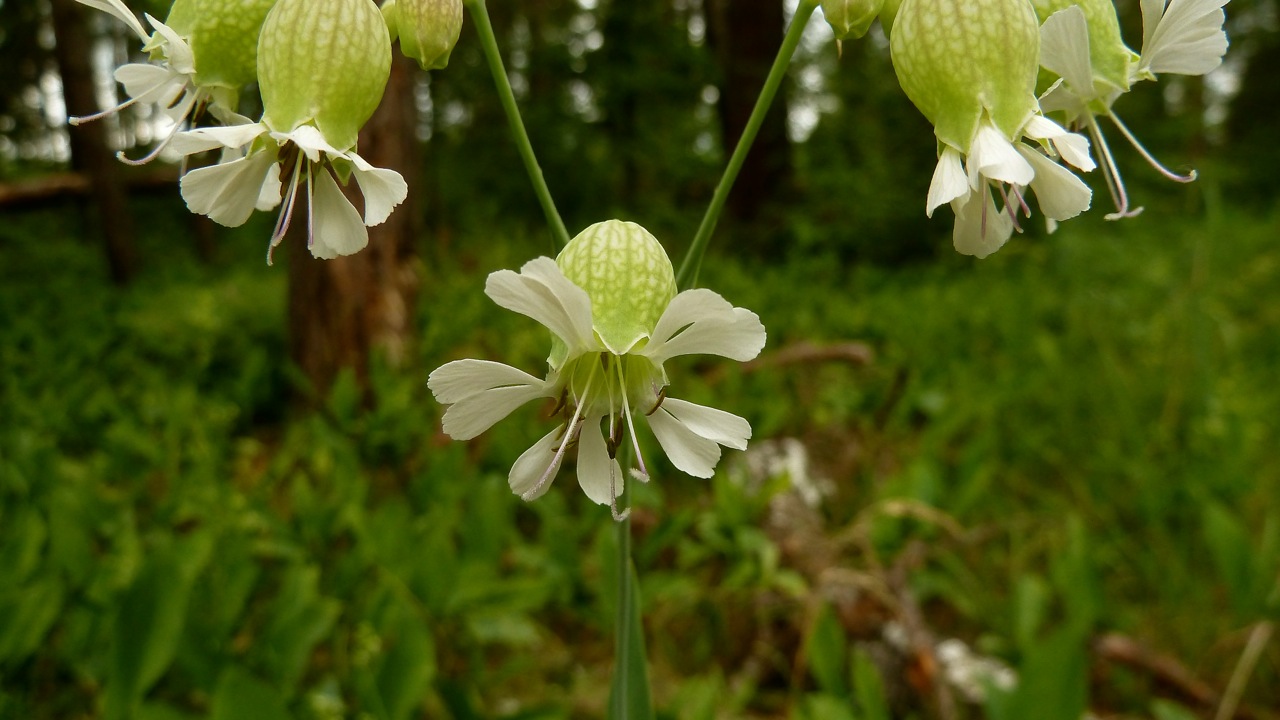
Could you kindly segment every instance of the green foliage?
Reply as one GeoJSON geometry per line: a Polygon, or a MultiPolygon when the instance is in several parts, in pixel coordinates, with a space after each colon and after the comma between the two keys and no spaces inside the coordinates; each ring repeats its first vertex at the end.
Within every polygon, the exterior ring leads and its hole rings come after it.
{"type": "MultiPolygon", "coordinates": [[[[980,265],[958,259],[931,269],[846,268],[822,256],[770,267],[712,257],[702,279],[765,319],[770,353],[800,343],[868,342],[875,361],[764,365],[747,371],[686,360],[680,394],[750,418],[757,438],[800,437],[811,449],[811,472],[833,485],[797,536],[778,508],[795,499],[791,471],[759,477],[734,453],[710,482],[680,477],[645,443],[655,482],[635,487],[635,560],[646,607],[642,626],[655,718],[685,720],[725,717],[929,718],[921,699],[903,699],[902,677],[882,661],[878,626],[834,603],[823,567],[875,578],[898,567],[938,637],[957,637],[1016,668],[1021,683],[965,708],[968,717],[1022,717],[1052,696],[1064,719],[1101,703],[1125,713],[1180,717],[1140,676],[1092,667],[1088,643],[1098,631],[1123,631],[1195,665],[1216,688],[1224,686],[1239,653],[1222,653],[1222,638],[1276,614],[1277,523],[1268,503],[1280,489],[1270,432],[1280,411],[1276,303],[1266,302],[1280,278],[1274,219],[1224,216],[1165,225],[1154,208],[1138,222],[1065,227],[1049,241],[1023,239],[980,265]]],[[[283,274],[252,256],[226,267],[197,266],[165,231],[141,240],[154,264],[136,287],[118,293],[104,284],[96,249],[74,244],[74,218],[42,212],[0,222],[0,564],[0,717],[271,718],[576,718],[606,713],[611,662],[612,522],[576,492],[569,472],[536,504],[519,501],[504,482],[512,460],[546,429],[536,409],[520,411],[471,444],[447,443],[424,383],[429,369],[461,356],[501,359],[536,373],[545,362],[546,334],[482,296],[483,273],[526,260],[538,238],[472,251],[472,268],[440,263],[424,293],[422,320],[416,359],[401,370],[378,364],[370,371],[376,406],[363,410],[353,378],[341,379],[320,413],[292,410],[284,337],[283,274]]],[[[1258,708],[1275,705],[1276,674],[1266,655],[1244,699],[1258,708]]]]}

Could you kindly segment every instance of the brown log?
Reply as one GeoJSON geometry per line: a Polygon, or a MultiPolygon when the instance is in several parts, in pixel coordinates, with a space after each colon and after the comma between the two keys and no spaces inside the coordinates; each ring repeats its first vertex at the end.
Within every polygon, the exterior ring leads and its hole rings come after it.
{"type": "MultiPolygon", "coordinates": [[[[0,207],[36,204],[73,198],[80,199],[89,197],[94,189],[90,174],[83,172],[68,171],[15,181],[0,183],[0,207]]],[[[178,179],[177,168],[172,166],[156,166],[143,171],[119,173],[119,179],[128,190],[148,191],[171,188],[176,192],[178,179]]]]}

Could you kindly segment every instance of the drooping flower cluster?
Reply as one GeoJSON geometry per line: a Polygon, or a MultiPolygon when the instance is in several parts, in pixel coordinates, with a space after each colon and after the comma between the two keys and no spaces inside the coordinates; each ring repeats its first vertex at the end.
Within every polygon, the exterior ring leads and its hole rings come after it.
{"type": "Polygon", "coordinates": [[[230,227],[243,224],[255,210],[280,210],[267,255],[280,243],[292,221],[299,196],[306,195],[308,246],[315,257],[331,258],[360,251],[369,242],[366,227],[381,224],[407,195],[407,185],[396,171],[373,167],[355,152],[359,131],[379,104],[388,79],[392,39],[388,21],[399,31],[404,51],[430,67],[443,68],[461,27],[461,0],[405,0],[399,12],[388,9],[386,18],[372,0],[176,0],[165,24],[146,16],[155,33],[149,34],[121,0],[79,0],[126,22],[142,41],[151,61],[122,66],[115,74],[130,97],[126,102],[88,120],[140,103],[152,103],[173,122],[173,132],[139,163],[152,160],[168,147],[183,156],[221,149],[218,164],[193,170],[182,177],[181,190],[189,209],[230,227]],[[240,92],[255,82],[261,93],[263,116],[257,122],[237,114],[240,92]],[[362,214],[340,190],[353,176],[365,200],[362,214]],[[224,125],[183,130],[207,110],[224,125]]]}
{"type": "Polygon", "coordinates": [[[1225,0],[1143,0],[1141,6],[1143,21],[1142,53],[1131,52],[1122,39],[1114,5],[1108,0],[1035,0],[1035,8],[1042,21],[1041,66],[1058,78],[1040,99],[1045,112],[1060,113],[1071,126],[1087,128],[1099,151],[1103,173],[1117,210],[1106,217],[1114,219],[1140,214],[1142,208],[1131,208],[1125,187],[1097,121],[1097,117],[1107,117],[1151,166],[1168,179],[1188,183],[1197,177],[1194,171],[1182,176],[1167,169],[1148,152],[1112,110],[1113,103],[1137,81],[1157,79],[1158,72],[1200,76],[1219,66],[1229,44],[1223,29],[1225,0]]]}
{"type": "Polygon", "coordinates": [[[1225,0],[1142,0],[1144,34],[1141,54],[1124,46],[1112,0],[842,0],[821,5],[838,38],[861,35],[875,13],[889,33],[893,62],[900,83],[909,98],[934,125],[939,157],[926,202],[927,215],[943,204],[950,204],[956,217],[953,239],[957,251],[983,258],[1001,247],[1031,212],[1026,191],[1032,193],[1051,227],[1090,208],[1091,192],[1074,171],[1090,171],[1099,164],[1117,207],[1110,219],[1132,215],[1124,185],[1095,118],[1107,116],[1152,166],[1172,180],[1191,181],[1196,174],[1179,175],[1164,168],[1144,149],[1110,107],[1137,80],[1155,80],[1158,73],[1204,74],[1219,64],[1228,44],[1223,29],[1225,0]],[[1088,139],[1067,129],[1088,131],[1100,161],[1093,162],[1088,139]],[[1045,82],[1037,98],[1037,81],[1045,82]]]}
{"type": "Polygon", "coordinates": [[[1018,214],[1031,214],[1024,191],[1030,187],[1044,213],[1053,221],[1069,219],[1089,208],[1092,192],[1071,171],[1056,162],[1058,157],[1080,170],[1092,170],[1087,141],[1041,116],[1034,93],[1039,64],[1039,32],[1034,10],[1026,0],[905,0],[898,10],[890,40],[895,69],[905,93],[934,125],[940,151],[926,206],[927,215],[948,202],[957,217],[952,241],[959,252],[984,257],[1000,248],[1018,226],[1018,214]]]}
{"type": "Polygon", "coordinates": [[[613,220],[590,226],[571,241],[554,261],[544,257],[528,262],[518,273],[503,269],[488,276],[485,293],[499,305],[543,323],[555,335],[545,380],[500,363],[470,359],[453,361],[432,372],[428,383],[437,400],[449,406],[443,420],[445,432],[459,441],[474,438],[524,404],[543,397],[555,401],[560,424],[516,459],[508,479],[513,492],[530,501],[546,492],[571,448],[577,446],[577,475],[580,486],[593,502],[610,505],[616,518],[626,517],[615,505],[625,481],[615,453],[624,442],[631,442],[638,463],[633,476],[645,482],[649,476],[637,434],[637,418],[642,416],[675,467],[695,477],[711,477],[721,454],[720,446],[744,450],[752,431],[746,420],[723,411],[668,397],[665,361],[685,354],[713,354],[744,362],[757,356],[765,342],[765,331],[755,313],[733,306],[711,290],[697,289],[677,293],[672,265],[659,242],[639,225],[613,220]]]}

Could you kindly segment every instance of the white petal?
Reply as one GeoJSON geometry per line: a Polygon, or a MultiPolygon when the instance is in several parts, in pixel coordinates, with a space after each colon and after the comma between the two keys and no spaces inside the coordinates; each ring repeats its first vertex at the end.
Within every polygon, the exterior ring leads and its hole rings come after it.
{"type": "Polygon", "coordinates": [[[673,398],[665,398],[661,406],[697,435],[734,449],[745,450],[752,433],[751,425],[743,418],[721,410],[673,398]]]}
{"type": "Polygon", "coordinates": [[[176,72],[186,75],[194,74],[195,70],[193,52],[187,43],[173,30],[163,23],[148,14],[145,16],[147,20],[165,42],[164,51],[167,66],[176,72]]]}
{"type": "Polygon", "coordinates": [[[985,188],[971,195],[966,200],[951,203],[956,219],[953,234],[953,243],[956,250],[962,254],[984,258],[999,249],[1011,236],[1013,229],[1012,220],[1007,213],[996,209],[989,189],[985,188]]]}
{"type": "Polygon", "coordinates": [[[658,366],[671,357],[693,354],[711,354],[745,362],[757,356],[766,342],[766,332],[757,315],[749,310],[734,307],[717,293],[706,289],[685,290],[675,296],[658,320],[649,343],[636,353],[648,358],[658,366]]]}
{"type": "Polygon", "coordinates": [[[1035,169],[1035,176],[1030,185],[1036,196],[1041,211],[1050,218],[1060,221],[1074,217],[1089,208],[1091,200],[1091,191],[1087,185],[1067,169],[1056,163],[1035,149],[1019,144],[1018,149],[1035,169]]]}
{"type": "MultiPolygon", "coordinates": [[[[509,484],[514,493],[522,497],[535,488],[542,477],[547,473],[554,478],[563,459],[563,454],[557,455],[556,451],[565,428],[563,424],[542,438],[521,455],[512,466],[509,477],[509,484]]],[[[533,500],[545,493],[552,483],[548,482],[533,496],[524,499],[533,500]]]]}
{"type": "Polygon", "coordinates": [[[978,187],[977,176],[1017,185],[1027,185],[1035,174],[1031,167],[1014,148],[1012,143],[987,121],[980,125],[973,142],[968,158],[970,183],[973,187],[978,187]]]}
{"type": "Polygon", "coordinates": [[[566,278],[551,258],[541,257],[527,262],[518,273],[508,270],[501,270],[490,274],[486,282],[485,292],[495,303],[504,308],[527,316],[547,327],[568,346],[570,358],[599,346],[593,336],[590,298],[586,292],[566,278]]]}
{"type": "Polygon", "coordinates": [[[1223,28],[1225,20],[1223,7],[1228,0],[1171,0],[1166,9],[1162,0],[1142,0],[1144,39],[1138,69],[1139,73],[1158,73],[1167,72],[1190,75],[1202,75],[1218,67],[1229,45],[1223,28]]]}
{"type": "MultiPolygon", "coordinates": [[[[242,225],[254,211],[264,185],[269,182],[269,170],[276,165],[274,155],[266,152],[259,152],[240,159],[190,171],[180,181],[181,194],[192,212],[205,215],[222,225],[232,227],[242,225]]],[[[275,181],[278,186],[278,175],[275,181]]]]}
{"type": "Polygon", "coordinates": [[[170,147],[182,155],[187,155],[219,148],[237,149],[248,145],[268,130],[260,123],[248,123],[248,124],[217,127],[207,127],[194,129],[179,133],[171,140],[170,147]]]}
{"type": "Polygon", "coordinates": [[[354,254],[368,245],[368,233],[357,210],[342,192],[327,167],[319,166],[312,169],[313,183],[312,195],[309,199],[312,223],[310,249],[313,256],[323,259],[332,259],[338,256],[354,254]]]}
{"type": "Polygon", "coordinates": [[[609,457],[601,426],[601,418],[587,419],[583,424],[579,436],[578,446],[577,475],[579,483],[585,494],[595,503],[604,505],[610,503],[610,486],[612,481],[614,497],[620,496],[623,486],[624,478],[618,461],[609,457]]]}
{"type": "Polygon", "coordinates": [[[121,0],[77,0],[82,4],[109,14],[128,24],[138,37],[145,42],[149,39],[149,35],[135,15],[124,4],[121,0]]]}
{"type": "Polygon", "coordinates": [[[1042,113],[1064,112],[1068,122],[1073,122],[1078,118],[1089,113],[1088,106],[1082,98],[1066,86],[1064,80],[1058,79],[1039,97],[1039,104],[1042,113]]]}
{"type": "Polygon", "coordinates": [[[280,165],[274,162],[268,171],[254,208],[260,211],[268,211],[278,206],[282,199],[282,184],[280,178],[280,165]]]}
{"type": "Polygon", "coordinates": [[[444,431],[456,440],[468,440],[477,436],[521,406],[539,397],[549,397],[554,393],[551,384],[508,365],[489,361],[467,359],[448,363],[432,372],[428,380],[428,387],[438,401],[449,406],[443,418],[444,431]]]}
{"type": "Polygon", "coordinates": [[[1040,64],[1063,79],[1073,93],[1084,98],[1091,98],[1096,95],[1090,56],[1090,43],[1087,20],[1082,9],[1076,5],[1072,5],[1049,16],[1041,27],[1041,41],[1040,64]]]}
{"type": "MultiPolygon", "coordinates": [[[[370,167],[367,171],[357,166],[353,173],[364,197],[364,225],[374,226],[386,221],[393,209],[407,198],[408,186],[402,176],[394,170],[370,167]]],[[[348,153],[349,157],[355,155],[348,153]]]]}
{"type": "Polygon", "coordinates": [[[506,364],[482,360],[466,359],[450,362],[438,368],[429,375],[428,386],[437,401],[443,404],[452,404],[494,388],[513,386],[542,385],[544,381],[506,364]]]}
{"type": "Polygon", "coordinates": [[[330,145],[319,130],[313,126],[303,124],[286,133],[273,132],[272,136],[280,143],[291,142],[304,152],[308,159],[314,163],[320,161],[320,153],[324,152],[332,156],[345,156],[345,153],[330,145]]]}
{"type": "Polygon", "coordinates": [[[721,455],[720,446],[713,440],[703,437],[692,430],[668,411],[665,403],[646,418],[648,423],[666,455],[677,468],[693,477],[710,478],[714,473],[714,469],[721,455]]]}
{"type": "Polygon", "coordinates": [[[117,82],[121,83],[129,97],[140,103],[155,103],[167,108],[186,88],[187,82],[185,77],[176,75],[163,66],[146,63],[130,63],[117,68],[113,75],[117,82]]]}
{"type": "Polygon", "coordinates": [[[949,145],[944,147],[934,172],[927,198],[926,215],[930,218],[936,208],[969,193],[971,188],[965,174],[960,153],[949,145]]]}
{"type": "Polygon", "coordinates": [[[1068,131],[1053,121],[1039,115],[1034,115],[1024,128],[1024,134],[1035,141],[1051,141],[1054,148],[1066,162],[1084,171],[1092,171],[1096,166],[1089,154],[1089,140],[1082,135],[1068,131]]]}

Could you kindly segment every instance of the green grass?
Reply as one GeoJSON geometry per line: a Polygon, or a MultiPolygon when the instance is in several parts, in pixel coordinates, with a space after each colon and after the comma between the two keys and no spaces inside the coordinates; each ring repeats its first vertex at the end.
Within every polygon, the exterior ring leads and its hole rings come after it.
{"type": "MultiPolygon", "coordinates": [[[[876,354],[870,365],[818,362],[749,368],[698,358],[673,367],[672,395],[721,407],[751,419],[757,439],[799,437],[834,490],[818,510],[785,516],[787,478],[743,490],[740,457],[728,457],[711,483],[681,476],[650,450],[657,481],[636,491],[637,552],[659,717],[878,717],[880,691],[869,658],[887,652],[880,628],[909,598],[938,637],[956,636],[1020,669],[1023,694],[962,710],[962,717],[1015,718],[1030,692],[1126,717],[1148,717],[1157,696],[1195,705],[1143,672],[1099,661],[1086,648],[1097,633],[1120,632],[1185,663],[1219,692],[1226,685],[1252,624],[1277,617],[1280,556],[1280,294],[1280,218],[1247,216],[1212,204],[1207,215],[1159,206],[1122,225],[1086,217],[1049,236],[1024,237],[982,263],[944,253],[938,263],[904,268],[844,267],[830,257],[797,257],[778,267],[712,256],[701,279],[735,303],[758,311],[770,333],[766,356],[799,343],[865,342],[876,354]]],[[[546,355],[545,331],[483,297],[483,274],[538,253],[540,236],[431,263],[421,306],[417,360],[404,369],[375,368],[376,409],[362,412],[350,379],[339,383],[323,414],[291,410],[284,323],[284,269],[262,266],[263,232],[227,234],[220,264],[200,265],[166,205],[140,243],[147,268],[135,286],[116,291],[72,214],[32,211],[0,222],[0,692],[0,717],[245,717],[251,705],[266,717],[598,718],[606,701],[611,658],[611,524],[606,510],[588,504],[566,472],[546,498],[525,505],[505,488],[509,464],[546,429],[535,410],[522,411],[470,444],[449,442],[424,382],[429,370],[456,357],[496,358],[537,373],[546,355]]],[[[1280,706],[1280,652],[1272,641],[1254,672],[1244,701],[1257,710],[1280,706]]],[[[933,717],[899,665],[879,665],[893,717],[933,717]]]]}

